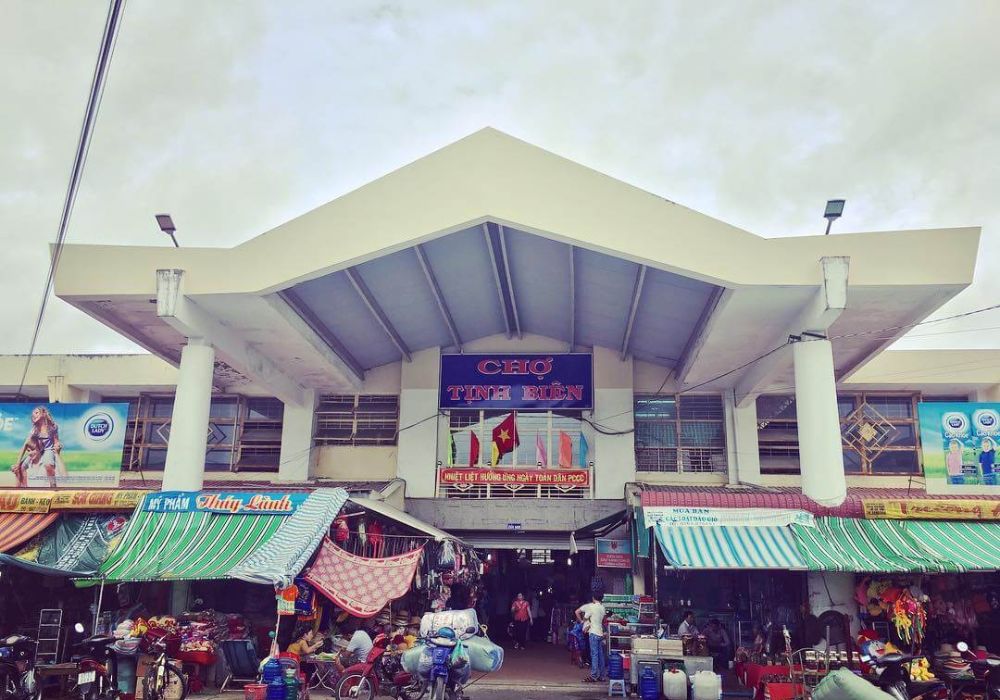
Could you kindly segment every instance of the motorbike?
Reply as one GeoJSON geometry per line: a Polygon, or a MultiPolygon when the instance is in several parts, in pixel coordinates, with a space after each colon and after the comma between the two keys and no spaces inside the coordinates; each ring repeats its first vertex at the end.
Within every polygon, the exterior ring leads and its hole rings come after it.
{"type": "Polygon", "coordinates": [[[11,635],[0,641],[0,700],[34,700],[40,697],[40,688],[34,672],[34,661],[37,643],[34,639],[21,635],[11,635]]]}
{"type": "Polygon", "coordinates": [[[392,641],[386,634],[379,634],[373,641],[373,647],[364,661],[351,665],[345,669],[334,690],[334,697],[338,700],[374,700],[381,690],[386,690],[390,696],[406,700],[417,700],[423,693],[419,683],[410,674],[403,671],[397,654],[388,652],[388,647],[392,641]]]}
{"type": "MultiPolygon", "coordinates": [[[[116,641],[113,636],[97,635],[79,641],[73,647],[74,655],[72,660],[78,664],[76,683],[71,692],[72,696],[81,700],[113,700],[118,696],[117,675],[117,657],[111,647],[116,641]]],[[[77,624],[77,632],[82,632],[82,625],[77,624]]]]}
{"type": "Polygon", "coordinates": [[[986,688],[986,700],[1000,700],[1000,658],[993,656],[981,658],[971,652],[968,645],[964,642],[959,642],[956,647],[963,657],[968,660],[977,678],[982,680],[986,688]]]}
{"type": "Polygon", "coordinates": [[[883,691],[896,700],[946,700],[951,696],[945,684],[938,681],[925,682],[911,681],[909,668],[908,664],[919,657],[900,654],[886,654],[874,660],[875,666],[881,669],[875,684],[883,691]]]}
{"type": "Polygon", "coordinates": [[[475,627],[468,627],[462,635],[457,635],[451,627],[442,627],[434,634],[425,638],[424,642],[429,652],[430,666],[420,677],[424,689],[430,692],[430,700],[464,700],[463,687],[470,674],[467,656],[454,654],[457,647],[464,641],[478,635],[479,629],[475,627]]]}

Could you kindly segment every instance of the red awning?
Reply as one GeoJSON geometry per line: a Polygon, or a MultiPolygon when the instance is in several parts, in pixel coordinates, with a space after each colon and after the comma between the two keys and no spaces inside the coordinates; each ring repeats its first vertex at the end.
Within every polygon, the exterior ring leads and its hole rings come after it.
{"type": "Polygon", "coordinates": [[[0,551],[5,553],[14,550],[43,531],[59,517],[59,513],[0,513],[0,551]]]}
{"type": "Polygon", "coordinates": [[[944,496],[930,495],[918,489],[849,488],[847,497],[841,505],[833,508],[822,506],[803,495],[799,489],[792,487],[724,487],[702,486],[664,486],[647,484],[642,486],[641,503],[643,507],[658,506],[730,508],[764,508],[802,510],[818,516],[849,518],[864,518],[863,499],[936,499],[991,500],[994,496],[944,496]]]}

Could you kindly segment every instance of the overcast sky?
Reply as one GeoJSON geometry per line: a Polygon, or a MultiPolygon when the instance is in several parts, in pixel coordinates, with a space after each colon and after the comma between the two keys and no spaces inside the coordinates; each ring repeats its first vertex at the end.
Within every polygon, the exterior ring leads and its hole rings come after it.
{"type": "MultiPolygon", "coordinates": [[[[131,0],[127,7],[68,242],[167,245],[151,215],[171,211],[183,246],[232,246],[484,126],[491,126],[658,194],[766,237],[822,233],[825,199],[846,197],[847,209],[834,232],[982,225],[983,233],[975,284],[941,313],[958,313],[1000,301],[1000,1],[780,2],[437,1],[411,3],[131,0]]],[[[0,353],[25,353],[45,276],[106,11],[100,1],[6,0],[0,4],[0,244],[4,249],[0,294],[4,300],[0,353]]],[[[129,351],[134,345],[56,299],[43,326],[39,352],[129,351]]],[[[1000,310],[916,329],[904,347],[1000,347],[1000,310]]]]}

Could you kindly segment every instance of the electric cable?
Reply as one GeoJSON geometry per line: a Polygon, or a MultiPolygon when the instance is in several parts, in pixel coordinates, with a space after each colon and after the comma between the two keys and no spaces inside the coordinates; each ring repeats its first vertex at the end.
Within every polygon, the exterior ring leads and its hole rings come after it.
{"type": "Polygon", "coordinates": [[[126,0],[110,0],[89,94],[61,214],[42,297],[16,395],[21,395],[35,350],[59,263],[91,143],[93,133],[103,96],[111,60],[117,40],[121,17],[126,0]]]}

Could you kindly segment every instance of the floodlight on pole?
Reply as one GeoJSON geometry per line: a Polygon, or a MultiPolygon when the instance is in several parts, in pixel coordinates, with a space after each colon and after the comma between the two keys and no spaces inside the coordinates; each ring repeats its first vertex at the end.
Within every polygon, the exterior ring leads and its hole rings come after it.
{"type": "Polygon", "coordinates": [[[826,206],[824,216],[827,220],[827,225],[825,235],[829,235],[833,221],[841,217],[845,206],[845,200],[841,199],[836,199],[834,200],[828,200],[826,206]]]}
{"type": "Polygon", "coordinates": [[[175,247],[179,247],[175,234],[176,228],[171,216],[168,214],[156,214],[155,218],[161,231],[169,235],[175,247]]]}

